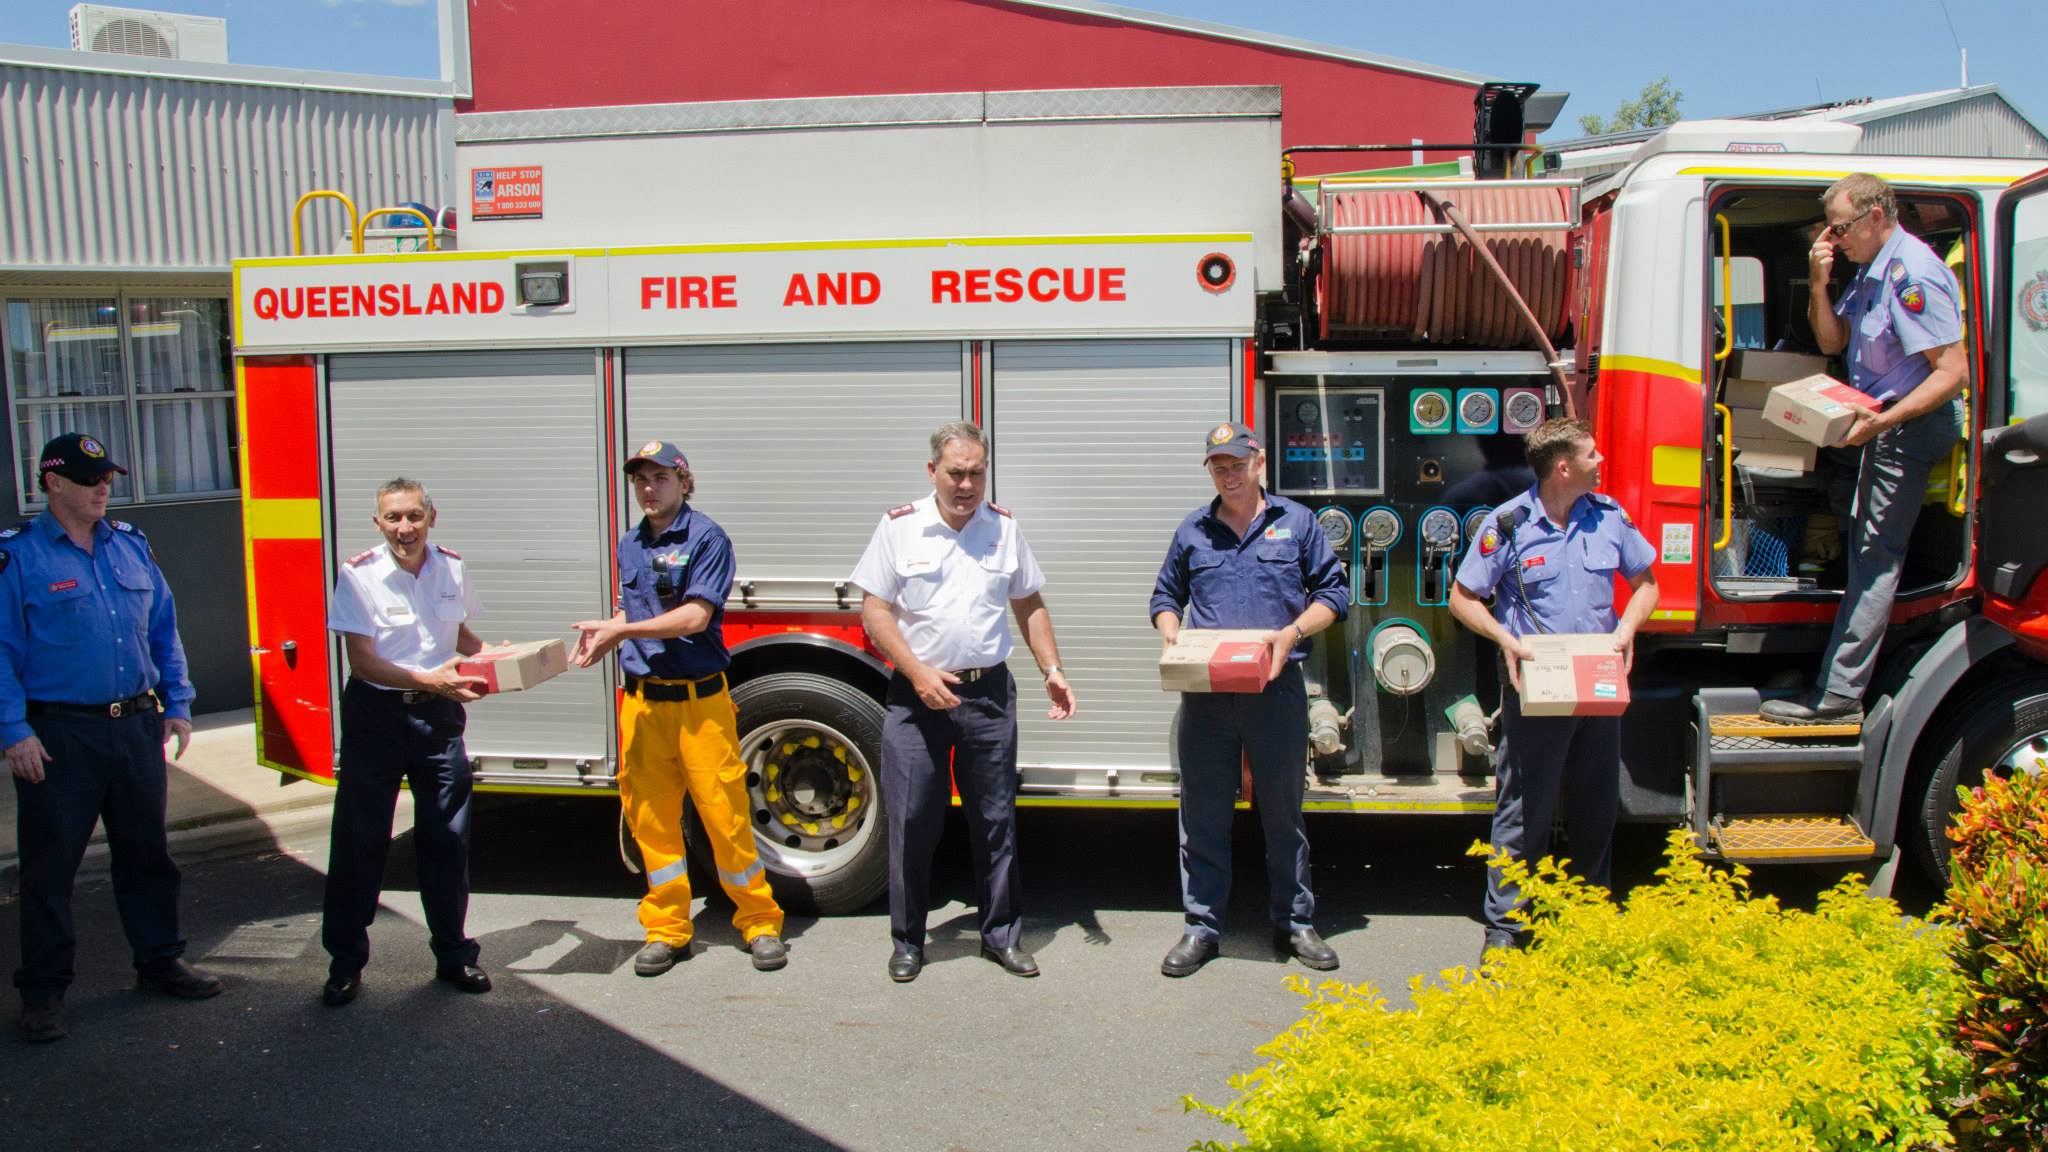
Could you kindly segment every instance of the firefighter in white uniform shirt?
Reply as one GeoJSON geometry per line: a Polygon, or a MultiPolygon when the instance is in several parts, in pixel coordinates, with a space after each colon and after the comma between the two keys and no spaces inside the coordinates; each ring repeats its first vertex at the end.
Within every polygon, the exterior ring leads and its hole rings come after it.
{"type": "Polygon", "coordinates": [[[982,955],[1018,976],[1037,976],[1037,964],[1021,946],[1021,889],[1015,839],[1017,767],[1016,687],[1005,662],[1012,648],[1006,613],[1013,608],[1044,677],[1053,720],[1073,714],[1075,697],[1061,669],[1050,617],[1039,591],[1045,580],[1010,512],[983,500],[987,476],[986,438],[974,424],[962,421],[943,425],[931,436],[933,495],[885,514],[851,578],[865,593],[861,615],[870,637],[895,668],[886,695],[881,780],[890,840],[891,978],[901,983],[915,979],[922,967],[933,855],[949,805],[948,761],[960,796],[976,871],[982,955]]]}
{"type": "Polygon", "coordinates": [[[386,542],[345,562],[329,608],[329,629],[344,636],[350,673],[341,702],[341,741],[323,920],[323,942],[332,959],[322,1001],[337,1008],[355,999],[369,954],[368,927],[376,915],[399,782],[408,778],[416,809],[414,838],[421,898],[439,979],[471,994],[490,990],[490,978],[478,965],[479,945],[464,929],[468,896],[468,832],[472,774],[463,740],[466,702],[478,699],[486,681],[456,674],[455,662],[484,648],[466,622],[481,609],[458,553],[427,543],[436,516],[430,496],[418,482],[399,477],[379,487],[375,523],[386,542]]]}

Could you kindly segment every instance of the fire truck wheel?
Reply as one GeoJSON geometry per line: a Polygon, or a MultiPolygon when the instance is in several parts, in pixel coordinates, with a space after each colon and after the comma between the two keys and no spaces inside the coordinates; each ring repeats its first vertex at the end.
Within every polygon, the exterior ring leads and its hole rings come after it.
{"type": "Polygon", "coordinates": [[[1940,756],[1927,778],[1925,791],[1919,798],[1919,826],[1914,837],[1915,855],[1924,872],[1939,885],[1947,884],[1950,846],[1946,833],[1959,808],[1957,788],[1981,786],[1988,772],[2001,776],[2048,771],[2048,672],[2030,671],[2015,677],[2002,677],[1975,692],[1938,736],[1932,750],[1940,756]]]}
{"type": "MultiPolygon", "coordinates": [[[[823,675],[779,672],[749,680],[732,688],[756,842],[778,901],[788,911],[821,915],[849,914],[865,908],[888,889],[888,846],[879,775],[883,711],[879,702],[858,688],[823,675]]],[[[686,841],[702,875],[716,876],[693,811],[686,841]]]]}

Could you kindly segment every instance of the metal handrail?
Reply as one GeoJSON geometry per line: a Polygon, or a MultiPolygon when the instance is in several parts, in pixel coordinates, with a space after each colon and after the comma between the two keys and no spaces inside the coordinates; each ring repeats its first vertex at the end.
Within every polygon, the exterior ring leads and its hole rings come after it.
{"type": "MultiPolygon", "coordinates": [[[[1419,225],[1364,225],[1324,228],[1323,235],[1384,235],[1438,233],[1447,233],[1459,230],[1449,224],[1423,224],[1419,225]]],[[[1542,231],[1569,231],[1578,225],[1574,222],[1558,222],[1544,221],[1525,223],[1484,223],[1471,225],[1471,230],[1480,233],[1500,233],[1542,231]]]]}
{"type": "Polygon", "coordinates": [[[1733,317],[1732,248],[1730,223],[1726,215],[1717,213],[1715,218],[1719,225],[1721,235],[1722,265],[1721,288],[1724,331],[1722,347],[1716,352],[1713,358],[1716,363],[1727,360],[1732,354],[1735,336],[1735,327],[1733,317]]]}
{"type": "MultiPolygon", "coordinates": [[[[424,226],[427,246],[426,251],[438,251],[433,220],[428,214],[417,208],[402,206],[393,206],[373,209],[363,215],[363,220],[366,222],[384,214],[408,214],[418,218],[424,226]]],[[[361,237],[357,236],[357,251],[361,251],[361,237]]]]}
{"type": "Polygon", "coordinates": [[[311,200],[329,198],[339,200],[348,211],[350,223],[350,232],[353,238],[352,249],[355,254],[361,254],[363,250],[361,231],[361,219],[351,199],[339,191],[327,189],[319,189],[304,193],[298,198],[293,210],[291,230],[291,246],[293,256],[303,255],[301,239],[300,220],[303,207],[311,200]]]}
{"type": "Polygon", "coordinates": [[[1732,412],[1726,404],[1715,402],[1714,407],[1722,421],[1720,436],[1720,455],[1722,486],[1722,528],[1720,536],[1713,543],[1713,550],[1718,551],[1726,548],[1732,539],[1732,513],[1733,495],[1732,472],[1732,412]]]}

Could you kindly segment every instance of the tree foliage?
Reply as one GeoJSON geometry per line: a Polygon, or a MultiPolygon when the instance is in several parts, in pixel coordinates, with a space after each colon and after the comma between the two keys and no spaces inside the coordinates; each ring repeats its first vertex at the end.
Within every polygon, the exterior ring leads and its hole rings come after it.
{"type": "Polygon", "coordinates": [[[1621,103],[1612,117],[1604,121],[1596,113],[1580,117],[1580,126],[1588,136],[1666,125],[1675,122],[1680,118],[1679,106],[1683,98],[1683,92],[1671,87],[1669,77],[1665,76],[1644,86],[1637,98],[1621,103]]]}

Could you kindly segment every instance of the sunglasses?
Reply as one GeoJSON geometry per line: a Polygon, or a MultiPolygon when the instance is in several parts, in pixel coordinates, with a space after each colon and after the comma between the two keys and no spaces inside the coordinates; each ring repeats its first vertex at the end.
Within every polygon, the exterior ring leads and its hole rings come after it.
{"type": "Polygon", "coordinates": [[[1873,205],[1846,221],[1829,224],[1824,230],[1824,235],[1830,239],[1840,239],[1877,206],[1873,205]]]}

